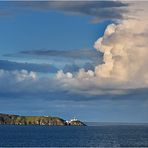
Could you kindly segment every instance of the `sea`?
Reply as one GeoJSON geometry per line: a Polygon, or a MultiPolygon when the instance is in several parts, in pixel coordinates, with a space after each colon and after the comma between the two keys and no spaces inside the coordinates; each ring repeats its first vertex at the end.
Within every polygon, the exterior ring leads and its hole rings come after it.
{"type": "Polygon", "coordinates": [[[148,147],[148,125],[112,125],[104,124],[106,125],[90,126],[54,126],[22,125],[0,125],[0,147],[148,147]]]}

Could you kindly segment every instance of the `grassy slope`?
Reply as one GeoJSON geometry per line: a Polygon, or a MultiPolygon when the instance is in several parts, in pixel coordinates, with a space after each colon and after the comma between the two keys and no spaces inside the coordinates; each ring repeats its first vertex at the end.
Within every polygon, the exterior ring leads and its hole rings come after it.
{"type": "Polygon", "coordinates": [[[47,125],[65,125],[65,121],[62,119],[57,117],[53,117],[37,116],[24,116],[12,115],[4,114],[0,114],[0,123],[3,124],[32,124],[47,125]]]}

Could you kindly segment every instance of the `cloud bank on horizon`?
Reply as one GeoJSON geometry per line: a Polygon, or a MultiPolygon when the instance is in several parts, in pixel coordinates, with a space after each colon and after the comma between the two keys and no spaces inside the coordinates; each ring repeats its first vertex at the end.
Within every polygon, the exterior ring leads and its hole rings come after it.
{"type": "Polygon", "coordinates": [[[148,32],[147,27],[148,23],[147,16],[148,11],[147,10],[148,3],[146,2],[140,4],[140,2],[115,2],[117,1],[100,2],[98,1],[96,6],[93,2],[75,2],[75,4],[69,2],[69,7],[63,2],[50,2],[46,3],[34,2],[30,3],[24,2],[16,2],[17,6],[21,6],[25,8],[29,8],[45,10],[51,9],[52,10],[58,10],[66,12],[70,12],[70,14],[77,14],[90,15],[100,20],[111,18],[117,20],[115,24],[111,24],[107,27],[103,36],[97,40],[94,44],[94,48],[99,52],[103,53],[103,64],[96,65],[94,69],[81,69],[77,72],[66,71],[65,74],[62,69],[57,72],[56,77],[53,78],[47,75],[45,78],[40,78],[37,73],[33,72],[29,72],[25,70],[19,71],[14,71],[0,70],[0,82],[8,81],[8,77],[10,79],[9,83],[2,86],[0,86],[2,94],[5,89],[9,90],[14,93],[18,91],[22,92],[35,93],[36,91],[44,93],[46,92],[49,93],[49,89],[52,91],[64,91],[69,93],[73,93],[85,95],[95,95],[118,94],[125,94],[131,89],[135,89],[139,88],[148,87],[148,69],[146,68],[148,60],[147,59],[148,51],[147,47],[148,39],[148,32]],[[42,86],[40,87],[36,87],[42,85],[44,81],[46,88],[42,86]],[[11,88],[16,85],[19,89],[13,89],[11,88]],[[101,8],[100,10],[97,8],[101,8]]]}

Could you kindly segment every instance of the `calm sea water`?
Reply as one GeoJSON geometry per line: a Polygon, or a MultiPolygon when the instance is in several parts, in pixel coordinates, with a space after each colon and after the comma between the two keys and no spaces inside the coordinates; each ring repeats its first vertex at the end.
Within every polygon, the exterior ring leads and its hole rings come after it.
{"type": "Polygon", "coordinates": [[[9,147],[7,146],[14,147],[38,147],[50,147],[48,146],[55,147],[70,147],[68,146],[77,147],[93,147],[97,146],[104,147],[116,147],[114,146],[121,147],[119,146],[126,147],[137,147],[139,146],[148,147],[148,126],[146,125],[120,125],[92,126],[80,127],[66,126],[32,126],[27,126],[5,125],[0,125],[0,147],[9,147]]]}

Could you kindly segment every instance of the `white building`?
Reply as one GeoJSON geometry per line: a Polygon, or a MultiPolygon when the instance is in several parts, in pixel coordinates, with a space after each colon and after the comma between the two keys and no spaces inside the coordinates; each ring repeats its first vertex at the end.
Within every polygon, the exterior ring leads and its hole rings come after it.
{"type": "Polygon", "coordinates": [[[66,123],[69,124],[74,121],[78,121],[78,118],[77,120],[74,116],[74,118],[70,120],[71,121],[66,120],[66,123]]]}
{"type": "Polygon", "coordinates": [[[70,120],[70,122],[74,121],[78,121],[75,117],[74,118],[70,120]]]}

